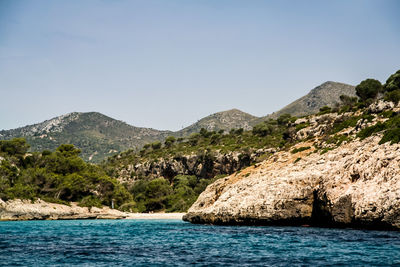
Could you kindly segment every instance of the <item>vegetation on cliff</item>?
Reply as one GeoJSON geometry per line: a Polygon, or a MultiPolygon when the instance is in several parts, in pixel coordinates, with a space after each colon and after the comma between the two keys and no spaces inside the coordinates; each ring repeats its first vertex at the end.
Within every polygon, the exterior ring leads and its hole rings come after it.
{"type": "Polygon", "coordinates": [[[167,137],[163,144],[156,142],[145,145],[139,152],[132,150],[127,151],[109,158],[102,166],[108,175],[117,179],[124,180],[127,187],[134,197],[134,203],[128,209],[141,212],[162,210],[171,211],[185,211],[191,206],[205,187],[216,179],[262,160],[263,152],[257,157],[252,156],[254,152],[260,149],[284,147],[287,142],[287,124],[294,119],[289,115],[285,115],[276,120],[269,120],[256,125],[250,132],[242,129],[233,129],[227,133],[222,130],[218,131],[208,131],[202,127],[199,133],[195,133],[185,138],[167,137]],[[170,165],[183,163],[193,166],[176,170],[170,165]],[[216,168],[222,164],[235,166],[227,168],[216,168]],[[223,157],[230,153],[235,153],[233,157],[223,157]],[[186,162],[193,160],[192,164],[186,162]],[[140,168],[145,165],[149,167],[140,168]]]}

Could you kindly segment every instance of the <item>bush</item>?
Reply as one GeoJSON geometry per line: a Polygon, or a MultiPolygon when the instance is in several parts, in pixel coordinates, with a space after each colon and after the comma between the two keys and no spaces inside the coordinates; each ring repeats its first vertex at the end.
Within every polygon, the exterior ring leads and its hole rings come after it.
{"type": "Polygon", "coordinates": [[[388,92],[391,92],[396,90],[400,90],[400,70],[398,70],[398,71],[390,76],[386,82],[384,86],[384,90],[388,92]]]}
{"type": "Polygon", "coordinates": [[[254,126],[252,131],[254,135],[257,135],[263,137],[268,135],[272,133],[273,131],[273,126],[265,122],[258,124],[254,126]]]}
{"type": "Polygon", "coordinates": [[[395,90],[386,92],[384,99],[387,101],[390,101],[395,103],[396,105],[400,100],[400,89],[395,90]]]}
{"type": "Polygon", "coordinates": [[[206,130],[208,129],[202,128],[201,128],[200,132],[199,132],[202,137],[207,138],[213,133],[206,130]]]}
{"type": "Polygon", "coordinates": [[[151,146],[153,150],[156,150],[161,148],[161,142],[157,141],[153,143],[152,142],[151,146]]]}
{"type": "Polygon", "coordinates": [[[320,108],[318,115],[321,115],[331,113],[332,111],[331,107],[327,106],[324,106],[320,108]]]}
{"type": "Polygon", "coordinates": [[[289,114],[282,114],[277,120],[278,124],[281,125],[287,125],[292,118],[293,117],[289,114]]]}
{"type": "Polygon", "coordinates": [[[400,127],[397,128],[391,129],[390,129],[385,132],[383,137],[382,138],[379,143],[382,144],[387,142],[391,142],[391,144],[398,143],[400,142],[400,127]]]}
{"type": "Polygon", "coordinates": [[[165,141],[165,143],[164,141],[166,147],[170,147],[176,142],[176,138],[174,136],[170,136],[166,138],[165,141]]]}
{"type": "Polygon", "coordinates": [[[196,146],[198,143],[201,136],[199,133],[193,133],[189,136],[189,140],[188,140],[190,145],[192,146],[196,146]]]}
{"type": "Polygon", "coordinates": [[[379,122],[374,125],[363,129],[357,134],[357,138],[358,137],[362,140],[370,136],[375,133],[379,132],[385,129],[386,128],[384,124],[380,122],[379,122]]]}
{"type": "Polygon", "coordinates": [[[303,151],[308,150],[312,147],[309,146],[305,146],[307,147],[302,147],[296,148],[291,151],[292,154],[298,153],[303,151]]]}
{"type": "Polygon", "coordinates": [[[372,79],[366,79],[356,86],[356,94],[362,101],[366,101],[368,99],[375,99],[379,92],[383,91],[383,87],[382,85],[378,80],[372,79]]]}

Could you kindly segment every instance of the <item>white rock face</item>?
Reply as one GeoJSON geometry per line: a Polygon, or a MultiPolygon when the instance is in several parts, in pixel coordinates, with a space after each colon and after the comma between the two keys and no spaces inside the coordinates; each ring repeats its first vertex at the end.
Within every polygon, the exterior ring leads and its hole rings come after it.
{"type": "Polygon", "coordinates": [[[107,207],[99,208],[94,207],[90,209],[86,207],[80,207],[73,203],[69,206],[60,204],[50,203],[40,200],[38,200],[33,203],[29,200],[10,200],[5,202],[0,199],[0,220],[46,220],[69,219],[119,219],[126,218],[129,214],[112,209],[107,207]]]}
{"type": "Polygon", "coordinates": [[[395,105],[394,104],[393,102],[390,102],[379,100],[378,101],[374,103],[369,106],[369,111],[373,113],[378,113],[388,109],[393,109],[395,105]]]}
{"type": "MultiPolygon", "coordinates": [[[[208,186],[184,217],[184,220],[196,223],[233,224],[306,224],[337,226],[348,226],[380,228],[395,228],[400,229],[400,145],[378,144],[380,137],[376,136],[361,141],[357,140],[348,143],[323,155],[316,153],[309,154],[313,149],[294,154],[287,152],[279,152],[257,167],[250,167],[235,175],[220,179],[208,186]]],[[[311,145],[302,143],[301,146],[311,145]]]]}

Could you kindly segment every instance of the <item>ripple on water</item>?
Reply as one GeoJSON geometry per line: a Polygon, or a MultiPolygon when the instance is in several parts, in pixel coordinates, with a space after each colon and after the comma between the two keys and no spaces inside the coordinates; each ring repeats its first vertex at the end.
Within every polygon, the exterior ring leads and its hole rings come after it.
{"type": "Polygon", "coordinates": [[[92,266],[133,265],[184,266],[191,264],[202,266],[216,265],[233,266],[237,265],[244,266],[270,265],[281,266],[305,266],[348,265],[359,266],[372,265],[379,266],[400,265],[400,232],[368,231],[348,229],[335,229],[303,227],[275,227],[223,226],[194,225],[177,220],[125,220],[119,221],[101,220],[89,221],[38,221],[16,222],[0,222],[0,265],[45,265],[62,266],[79,264],[92,266]]]}

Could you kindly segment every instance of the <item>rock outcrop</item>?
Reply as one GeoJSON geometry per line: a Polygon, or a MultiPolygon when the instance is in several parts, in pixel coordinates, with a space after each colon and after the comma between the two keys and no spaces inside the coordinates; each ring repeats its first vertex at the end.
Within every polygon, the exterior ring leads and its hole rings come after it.
{"type": "Polygon", "coordinates": [[[275,148],[270,148],[268,149],[261,149],[251,152],[231,152],[223,154],[218,152],[214,153],[191,154],[177,157],[165,158],[161,158],[155,161],[148,161],[137,164],[130,164],[119,167],[117,179],[121,182],[131,183],[143,177],[155,178],[162,177],[167,179],[171,179],[177,175],[193,175],[204,178],[211,178],[217,175],[231,174],[239,170],[249,166],[257,161],[260,156],[276,152],[275,148]]]}
{"type": "Polygon", "coordinates": [[[60,204],[50,203],[40,200],[33,202],[29,200],[10,200],[5,202],[0,199],[0,220],[14,221],[17,220],[56,220],[85,219],[122,219],[127,218],[130,214],[106,207],[100,208],[93,207],[91,208],[77,206],[74,202],[69,206],[60,204]]]}
{"type": "Polygon", "coordinates": [[[311,147],[307,150],[294,154],[287,152],[278,152],[262,163],[243,170],[239,173],[220,179],[208,186],[184,217],[184,220],[194,223],[229,224],[272,224],[334,226],[339,227],[344,226],[374,228],[385,228],[400,229],[400,145],[387,143],[379,145],[380,136],[372,136],[362,141],[356,139],[322,155],[315,153],[312,143],[302,143],[297,146],[311,147]]]}

